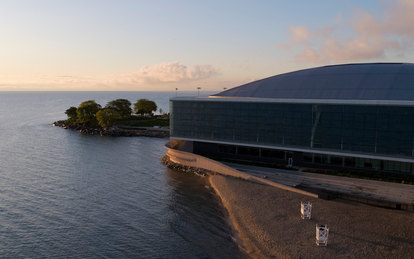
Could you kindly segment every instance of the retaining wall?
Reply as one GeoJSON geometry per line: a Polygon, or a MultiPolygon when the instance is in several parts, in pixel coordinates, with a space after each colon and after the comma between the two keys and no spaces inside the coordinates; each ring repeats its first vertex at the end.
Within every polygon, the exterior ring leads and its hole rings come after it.
{"type": "Polygon", "coordinates": [[[217,161],[198,155],[192,153],[179,150],[174,148],[180,143],[169,141],[165,146],[167,149],[166,155],[172,163],[199,169],[203,169],[214,172],[218,174],[230,176],[250,181],[264,184],[272,186],[281,189],[298,193],[308,196],[318,198],[318,195],[313,193],[301,190],[291,187],[280,184],[261,178],[247,174],[225,165],[217,161]]]}

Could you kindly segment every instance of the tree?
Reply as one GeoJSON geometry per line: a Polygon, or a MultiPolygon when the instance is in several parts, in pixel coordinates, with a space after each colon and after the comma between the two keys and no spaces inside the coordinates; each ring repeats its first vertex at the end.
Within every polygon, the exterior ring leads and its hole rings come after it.
{"type": "Polygon", "coordinates": [[[76,111],[79,124],[80,123],[85,124],[90,126],[94,126],[98,124],[96,117],[96,114],[101,108],[102,107],[93,100],[87,100],[89,101],[82,102],[78,107],[76,111]]]}
{"type": "Polygon", "coordinates": [[[106,108],[117,110],[122,119],[123,118],[127,118],[131,116],[132,111],[131,107],[131,103],[129,100],[123,99],[117,99],[110,102],[109,101],[105,107],[106,108]]]}
{"type": "Polygon", "coordinates": [[[150,100],[146,99],[139,99],[134,105],[134,112],[137,114],[144,115],[148,115],[152,116],[153,112],[157,110],[157,106],[156,103],[150,100]]]}
{"type": "Polygon", "coordinates": [[[77,117],[77,108],[72,106],[73,107],[71,107],[65,111],[65,113],[68,117],[68,120],[66,120],[70,123],[76,123],[78,118],[77,117]]]}
{"type": "Polygon", "coordinates": [[[105,108],[100,110],[96,113],[96,117],[98,122],[101,127],[107,127],[112,126],[115,121],[121,119],[122,116],[121,115],[118,110],[111,108],[105,108]]]}

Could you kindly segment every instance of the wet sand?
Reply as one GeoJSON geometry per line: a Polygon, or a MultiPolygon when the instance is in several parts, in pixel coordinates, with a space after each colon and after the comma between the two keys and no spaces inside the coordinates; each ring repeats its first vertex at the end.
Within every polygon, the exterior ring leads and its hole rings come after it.
{"type": "Polygon", "coordinates": [[[412,258],[414,254],[414,213],[410,212],[387,209],[339,200],[325,200],[309,197],[299,194],[239,179],[217,175],[211,175],[209,179],[212,186],[221,199],[224,206],[227,210],[231,221],[248,255],[254,258],[350,258],[412,258]],[[315,243],[315,224],[327,224],[330,229],[328,247],[318,247],[315,243]],[[312,201],[312,220],[302,220],[300,216],[300,201],[312,201]]]}

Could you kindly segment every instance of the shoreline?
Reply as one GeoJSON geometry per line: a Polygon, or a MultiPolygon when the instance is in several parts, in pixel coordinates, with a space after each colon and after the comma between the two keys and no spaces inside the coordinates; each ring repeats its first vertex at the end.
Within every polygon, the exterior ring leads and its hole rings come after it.
{"type": "Polygon", "coordinates": [[[221,205],[225,211],[225,216],[227,217],[227,221],[232,230],[232,239],[237,245],[243,254],[244,252],[248,257],[258,258],[262,258],[266,257],[265,254],[261,253],[260,249],[256,246],[250,240],[244,233],[241,229],[240,222],[235,218],[234,214],[230,213],[229,209],[230,205],[227,200],[225,194],[224,196],[219,186],[217,186],[215,179],[216,175],[209,175],[208,181],[211,187],[214,191],[218,198],[221,205]]]}
{"type": "Polygon", "coordinates": [[[52,123],[53,126],[61,127],[61,128],[73,130],[78,131],[83,134],[104,136],[119,137],[146,137],[165,138],[169,137],[169,129],[162,128],[148,127],[141,127],[133,128],[129,127],[128,129],[116,127],[107,127],[103,128],[97,127],[90,127],[79,125],[67,124],[64,120],[60,120],[52,123]]]}
{"type": "Polygon", "coordinates": [[[223,205],[226,209],[233,227],[236,231],[248,255],[254,258],[313,258],[317,257],[330,258],[345,257],[394,258],[409,258],[414,252],[414,219],[411,212],[387,209],[341,200],[325,200],[309,197],[264,185],[226,176],[216,175],[210,175],[209,180],[212,187],[220,198],[223,205]],[[315,224],[327,224],[330,229],[328,247],[318,247],[315,243],[315,224]],[[311,201],[313,205],[312,220],[301,220],[299,211],[300,201],[311,201]]]}
{"type": "Polygon", "coordinates": [[[329,258],[346,257],[357,258],[361,257],[378,258],[409,258],[414,252],[414,220],[412,212],[378,207],[342,199],[326,200],[279,188],[249,179],[245,179],[235,176],[224,176],[214,171],[187,165],[170,160],[168,154],[162,158],[162,163],[169,168],[187,173],[195,173],[202,176],[208,176],[210,185],[218,196],[229,217],[230,226],[234,231],[236,243],[246,255],[255,258],[313,258],[318,257],[329,258]],[[315,224],[327,224],[330,229],[328,247],[318,247],[315,243],[315,224]],[[302,220],[300,216],[300,201],[311,201],[313,206],[311,220],[302,220]]]}

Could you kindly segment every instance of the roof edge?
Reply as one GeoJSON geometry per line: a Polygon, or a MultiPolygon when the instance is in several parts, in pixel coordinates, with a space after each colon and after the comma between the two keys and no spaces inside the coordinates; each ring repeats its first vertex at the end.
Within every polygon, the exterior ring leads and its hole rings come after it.
{"type": "Polygon", "coordinates": [[[353,105],[376,106],[380,106],[378,105],[387,106],[414,106],[414,101],[408,100],[361,100],[339,99],[298,99],[268,98],[246,97],[238,97],[216,96],[211,96],[207,97],[175,97],[170,99],[170,101],[186,101],[219,102],[243,102],[270,103],[293,104],[317,104],[340,105],[353,105]]]}

